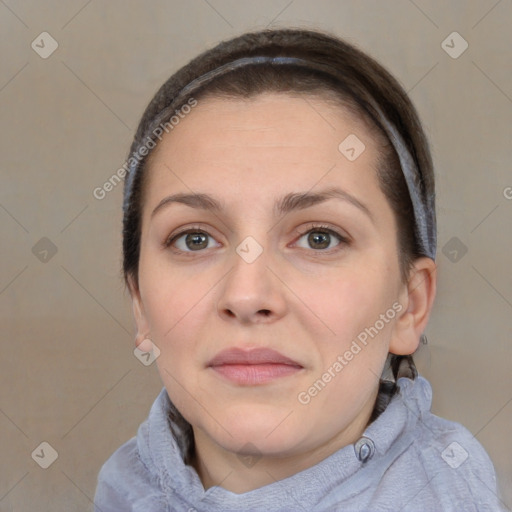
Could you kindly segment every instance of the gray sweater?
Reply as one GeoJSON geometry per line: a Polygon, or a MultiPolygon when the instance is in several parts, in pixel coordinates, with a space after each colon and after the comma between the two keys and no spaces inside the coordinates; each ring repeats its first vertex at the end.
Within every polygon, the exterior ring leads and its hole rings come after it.
{"type": "Polygon", "coordinates": [[[172,405],[164,387],[154,403],[147,419],[139,428],[137,435],[119,448],[106,462],[99,473],[95,499],[95,512],[179,512],[312,511],[398,511],[405,512],[454,511],[459,512],[508,510],[499,498],[493,464],[484,449],[469,431],[460,424],[443,419],[430,413],[432,390],[427,380],[419,375],[414,381],[403,377],[398,380],[400,392],[394,396],[384,412],[368,426],[358,442],[344,447],[316,465],[285,479],[243,494],[236,494],[217,486],[205,491],[195,470],[183,462],[183,439],[175,439],[169,427],[168,413],[172,405]]]}

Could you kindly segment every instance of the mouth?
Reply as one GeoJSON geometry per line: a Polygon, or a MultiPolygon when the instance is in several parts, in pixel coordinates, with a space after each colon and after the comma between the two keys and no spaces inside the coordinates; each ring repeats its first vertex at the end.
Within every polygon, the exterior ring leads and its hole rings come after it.
{"type": "Polygon", "coordinates": [[[271,349],[260,348],[248,350],[244,350],[237,348],[232,348],[219,352],[206,366],[212,369],[215,373],[236,384],[244,386],[251,386],[265,384],[275,380],[296,374],[304,368],[301,364],[271,349]]]}

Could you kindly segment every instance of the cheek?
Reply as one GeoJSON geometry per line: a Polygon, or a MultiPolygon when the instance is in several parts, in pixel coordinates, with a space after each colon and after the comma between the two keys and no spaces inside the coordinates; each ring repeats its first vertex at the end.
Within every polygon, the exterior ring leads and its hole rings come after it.
{"type": "Polygon", "coordinates": [[[157,263],[153,265],[147,263],[146,268],[150,270],[141,275],[141,291],[145,297],[143,297],[147,315],[153,335],[163,341],[173,337],[173,333],[180,330],[181,325],[189,324],[196,317],[201,309],[201,304],[205,301],[215,285],[216,281],[203,273],[192,277],[184,274],[180,269],[172,268],[168,265],[164,268],[157,263]]]}
{"type": "Polygon", "coordinates": [[[395,288],[389,280],[389,274],[383,271],[372,271],[368,269],[356,270],[351,268],[339,272],[338,276],[315,281],[313,287],[311,282],[304,282],[300,291],[301,296],[307,297],[306,303],[312,305],[311,309],[316,313],[318,317],[329,330],[331,335],[327,332],[326,340],[333,339],[333,345],[339,344],[341,339],[348,344],[361,332],[366,328],[372,326],[392,305],[395,299],[395,288]]]}

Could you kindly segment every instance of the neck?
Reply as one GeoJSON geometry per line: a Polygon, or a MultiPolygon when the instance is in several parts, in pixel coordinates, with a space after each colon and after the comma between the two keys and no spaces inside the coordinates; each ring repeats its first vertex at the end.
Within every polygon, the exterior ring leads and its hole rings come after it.
{"type": "Polygon", "coordinates": [[[292,454],[277,454],[267,455],[259,453],[256,449],[253,453],[248,449],[246,453],[240,454],[225,449],[216,443],[202,429],[194,428],[195,451],[190,463],[196,470],[205,490],[217,485],[236,494],[242,494],[273,483],[291,476],[314,466],[345,446],[355,443],[361,436],[368,424],[376,397],[369,401],[370,406],[353,422],[347,428],[320,444],[292,454]]]}

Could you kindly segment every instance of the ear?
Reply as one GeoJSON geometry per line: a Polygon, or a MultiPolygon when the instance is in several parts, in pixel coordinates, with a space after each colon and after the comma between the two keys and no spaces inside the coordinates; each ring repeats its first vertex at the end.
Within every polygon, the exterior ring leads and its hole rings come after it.
{"type": "Polygon", "coordinates": [[[135,341],[135,345],[142,350],[145,348],[143,343],[150,335],[150,327],[145,312],[141,296],[139,287],[132,275],[128,279],[128,288],[131,296],[133,313],[136,325],[137,332],[135,341]]]}
{"type": "Polygon", "coordinates": [[[436,292],[437,268],[435,262],[430,258],[422,257],[415,260],[414,265],[410,272],[408,282],[404,284],[398,301],[404,306],[395,323],[389,348],[390,353],[398,355],[410,355],[418,348],[420,337],[426,327],[430,315],[436,292]]]}

